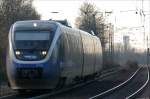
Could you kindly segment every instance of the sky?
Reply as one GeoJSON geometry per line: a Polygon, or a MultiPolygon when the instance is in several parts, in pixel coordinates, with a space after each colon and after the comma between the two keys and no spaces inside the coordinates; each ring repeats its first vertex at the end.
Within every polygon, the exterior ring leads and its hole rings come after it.
{"type": "MultiPolygon", "coordinates": [[[[140,16],[135,14],[135,11],[129,11],[127,10],[132,10],[141,9],[142,5],[142,0],[34,0],[33,4],[37,10],[42,16],[42,19],[45,20],[52,18],[54,19],[56,18],[61,19],[66,18],[70,21],[72,25],[74,25],[75,19],[79,14],[79,9],[83,2],[88,2],[94,4],[99,10],[100,8],[100,12],[110,11],[114,11],[113,12],[111,16],[115,21],[115,17],[116,17],[118,25],[126,26],[127,25],[134,25],[140,24],[140,16]],[[130,20],[134,21],[135,22],[130,23],[126,21],[132,21],[130,20]],[[50,12],[59,12],[59,14],[57,13],[55,14],[50,12]],[[125,16],[127,20],[123,20],[123,19],[125,16]]],[[[146,10],[147,10],[149,5],[148,4],[148,0],[144,0],[144,5],[143,9],[146,10]]]]}
{"type": "MultiPolygon", "coordinates": [[[[75,20],[79,15],[79,9],[81,5],[85,2],[88,2],[94,4],[99,10],[99,11],[103,13],[105,18],[107,19],[106,23],[110,23],[110,22],[114,24],[116,36],[119,33],[120,39],[122,40],[122,38],[121,36],[125,35],[129,35],[133,36],[135,32],[137,36],[136,39],[140,39],[137,41],[140,41],[139,45],[141,45],[143,41],[144,38],[143,37],[144,35],[141,35],[141,32],[143,32],[143,30],[142,26],[144,25],[145,26],[145,39],[146,37],[150,31],[149,27],[150,25],[150,15],[146,15],[145,18],[145,23],[144,21],[144,17],[140,15],[140,11],[142,8],[145,14],[150,14],[150,0],[34,0],[33,5],[41,16],[42,21],[43,20],[54,19],[66,19],[70,22],[73,27],[75,27],[74,22],[75,24],[75,20]],[[105,11],[112,11],[113,13],[109,15],[107,15],[106,16],[105,11]],[[138,28],[130,29],[132,27],[136,27],[138,28]],[[60,12],[58,13],[50,13],[52,12],[60,12]],[[139,13],[137,14],[136,15],[136,10],[139,13]],[[143,3],[143,7],[142,5],[143,3]]],[[[121,41],[119,40],[118,40],[119,42],[121,41]]],[[[134,42],[135,44],[135,39],[134,42]]]]}

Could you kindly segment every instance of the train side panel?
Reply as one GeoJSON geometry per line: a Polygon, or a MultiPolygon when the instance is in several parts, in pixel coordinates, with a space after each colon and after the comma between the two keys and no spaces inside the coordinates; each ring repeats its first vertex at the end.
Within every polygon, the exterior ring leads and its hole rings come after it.
{"type": "Polygon", "coordinates": [[[100,72],[101,71],[103,66],[102,61],[102,50],[101,43],[99,39],[100,38],[94,37],[93,41],[94,39],[95,51],[95,72],[100,72]]]}
{"type": "Polygon", "coordinates": [[[63,60],[63,64],[61,64],[61,76],[63,77],[67,77],[69,80],[69,78],[72,79],[76,77],[80,77],[82,72],[83,57],[82,52],[82,43],[79,32],[71,29],[67,28],[64,27],[63,29],[63,33],[61,37],[61,46],[63,46],[63,50],[62,53],[64,53],[63,60]]]}
{"type": "Polygon", "coordinates": [[[93,53],[94,53],[94,47],[93,40],[91,35],[84,32],[85,31],[80,31],[81,33],[83,48],[83,55],[84,59],[83,62],[84,62],[83,67],[83,71],[82,75],[85,76],[86,76],[90,75],[94,73],[94,61],[95,57],[93,53]]]}
{"type": "Polygon", "coordinates": [[[61,43],[63,46],[64,56],[63,59],[64,61],[62,65],[61,66],[62,69],[61,74],[62,77],[72,78],[72,79],[76,77],[82,77],[94,74],[94,73],[99,72],[102,68],[102,50],[100,40],[95,36],[90,35],[83,31],[79,31],[74,29],[74,30],[69,28],[63,27],[62,30],[63,31],[61,39],[61,43]]]}

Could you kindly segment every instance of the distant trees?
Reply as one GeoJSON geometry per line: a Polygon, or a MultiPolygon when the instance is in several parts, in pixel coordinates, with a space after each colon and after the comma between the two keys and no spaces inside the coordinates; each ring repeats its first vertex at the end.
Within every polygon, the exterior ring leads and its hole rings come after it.
{"type": "MultiPolygon", "coordinates": [[[[76,19],[76,24],[75,22],[76,27],[80,29],[88,32],[91,33],[91,29],[95,34],[95,35],[99,37],[101,41],[102,46],[102,50],[104,54],[105,53],[106,45],[107,42],[108,44],[108,38],[107,36],[108,34],[106,30],[107,26],[106,28],[106,24],[104,24],[105,20],[104,16],[103,18],[103,13],[98,10],[95,5],[93,5],[89,3],[85,2],[82,6],[81,4],[80,10],[79,8],[80,12],[79,16],[76,19]]],[[[104,56],[103,59],[105,58],[104,56]]]]}
{"type": "Polygon", "coordinates": [[[112,29],[114,29],[113,24],[106,22],[104,21],[108,20],[104,18],[108,18],[106,16],[107,13],[109,13],[109,14],[113,12],[105,12],[104,11],[105,16],[106,17],[104,17],[102,12],[96,8],[96,6],[86,2],[81,5],[81,6],[79,10],[80,10],[79,16],[77,17],[75,22],[76,26],[76,27],[80,29],[88,32],[89,32],[90,34],[92,29],[97,37],[98,36],[100,38],[102,47],[103,55],[103,65],[105,65],[106,69],[110,66],[112,67],[112,64],[114,64],[113,57],[112,57],[114,52],[114,48],[113,35],[114,30],[112,29]]]}
{"type": "Polygon", "coordinates": [[[82,5],[81,5],[80,9],[78,10],[80,10],[80,14],[79,15],[76,19],[76,24],[75,22],[76,27],[80,29],[88,32],[91,33],[91,30],[93,30],[95,34],[96,35],[101,39],[102,45],[104,48],[106,40],[105,37],[104,32],[105,34],[104,29],[104,24],[105,18],[104,20],[103,14],[104,13],[100,12],[99,11],[96,7],[96,6],[86,2],[82,5]]]}
{"type": "Polygon", "coordinates": [[[10,27],[15,21],[24,20],[39,19],[40,19],[40,15],[37,13],[35,9],[32,5],[33,0],[1,0],[0,3],[0,44],[4,44],[2,45],[0,45],[0,48],[4,48],[6,47],[7,37],[10,27]]]}
{"type": "Polygon", "coordinates": [[[78,28],[88,32],[91,32],[92,29],[94,32],[98,32],[95,34],[98,34],[99,30],[98,31],[99,25],[100,25],[104,23],[104,21],[103,14],[97,10],[99,9],[95,8],[97,7],[89,3],[85,2],[82,6],[81,4],[80,10],[79,8],[80,12],[79,17],[76,18],[76,23],[75,23],[78,28]]]}

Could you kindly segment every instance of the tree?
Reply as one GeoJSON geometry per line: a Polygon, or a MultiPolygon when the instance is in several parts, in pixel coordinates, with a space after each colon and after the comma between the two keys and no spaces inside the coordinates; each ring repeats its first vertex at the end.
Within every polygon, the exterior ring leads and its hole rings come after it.
{"type": "Polygon", "coordinates": [[[0,34],[0,42],[3,43],[3,46],[0,46],[0,48],[5,48],[6,46],[7,40],[7,36],[11,25],[16,21],[23,20],[27,20],[40,19],[40,15],[36,12],[35,8],[33,8],[32,4],[33,0],[1,0],[0,5],[0,31],[1,29],[0,34]]]}
{"type": "Polygon", "coordinates": [[[99,11],[96,7],[96,6],[86,2],[82,5],[81,4],[80,10],[79,8],[80,12],[79,17],[76,18],[76,24],[75,22],[76,27],[80,29],[88,32],[91,33],[91,30],[93,30],[95,34],[96,35],[100,38],[102,46],[102,48],[105,48],[105,43],[107,42],[105,36],[105,30],[104,32],[105,28],[104,30],[105,27],[103,13],[99,12],[99,11]]]}
{"type": "Polygon", "coordinates": [[[92,29],[94,31],[95,35],[99,37],[101,41],[102,48],[103,54],[103,64],[106,65],[107,63],[106,59],[108,59],[107,56],[107,50],[106,52],[107,48],[106,43],[109,43],[109,41],[108,37],[109,33],[107,24],[104,24],[105,18],[103,17],[103,13],[100,12],[96,7],[96,6],[86,2],[82,5],[81,5],[80,9],[78,10],[80,10],[80,14],[79,15],[76,19],[76,24],[77,28],[81,29],[82,30],[86,31],[90,33],[92,29]]]}
{"type": "Polygon", "coordinates": [[[89,3],[85,2],[82,6],[81,4],[80,10],[80,14],[79,17],[76,18],[76,24],[77,28],[81,29],[90,33],[92,29],[94,31],[96,35],[100,32],[99,29],[99,25],[104,23],[104,21],[103,14],[99,12],[97,8],[95,8],[97,7],[89,3]]]}

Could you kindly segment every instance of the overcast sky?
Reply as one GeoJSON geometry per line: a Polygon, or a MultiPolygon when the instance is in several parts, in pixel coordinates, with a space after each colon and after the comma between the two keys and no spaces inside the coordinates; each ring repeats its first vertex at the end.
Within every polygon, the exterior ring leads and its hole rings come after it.
{"type": "MultiPolygon", "coordinates": [[[[41,16],[42,16],[42,20],[55,19],[64,19],[66,18],[71,24],[74,28],[75,19],[79,14],[79,9],[81,5],[85,2],[88,2],[93,4],[97,6],[98,9],[100,9],[100,12],[110,11],[114,12],[109,16],[105,17],[107,18],[107,22],[111,22],[114,24],[115,28],[121,28],[121,29],[125,27],[140,27],[136,29],[138,30],[132,30],[137,32],[135,33],[139,33],[143,32],[143,28],[141,28],[143,25],[143,18],[140,14],[140,9],[142,9],[147,12],[144,13],[146,14],[150,14],[150,0],[143,0],[143,7],[142,4],[142,0],[34,0],[33,4],[36,9],[41,16]],[[59,12],[59,15],[58,13],[56,14],[50,12],[52,12],[59,12]],[[136,9],[137,9],[138,14],[136,14],[136,9]],[[135,11],[129,11],[131,10],[135,10],[135,11]]],[[[145,20],[145,24],[144,24],[146,32],[147,36],[150,30],[149,28],[150,24],[150,15],[146,15],[145,20]]],[[[144,40],[140,39],[144,37],[138,36],[135,38],[139,38],[141,42],[144,40]]],[[[129,31],[127,30],[123,30],[120,32],[127,32],[129,31]]],[[[130,33],[132,31],[130,30],[129,30],[130,33]]],[[[124,33],[121,34],[124,35],[124,33]]],[[[120,37],[121,39],[123,38],[121,37],[120,37]]],[[[116,29],[115,32],[116,34],[116,29]]],[[[133,33],[132,36],[134,35],[133,33]]]]}
{"type": "MultiPolygon", "coordinates": [[[[113,13],[110,17],[106,17],[110,19],[111,17],[111,21],[115,22],[115,17],[116,19],[117,25],[124,26],[133,26],[141,24],[141,19],[140,15],[135,14],[135,11],[128,11],[128,10],[132,10],[141,9],[142,7],[142,0],[34,0],[34,3],[33,3],[37,10],[42,16],[42,19],[46,20],[52,18],[58,19],[62,19],[66,18],[70,21],[72,25],[74,25],[75,19],[78,15],[79,13],[79,9],[81,5],[84,2],[89,2],[96,5],[102,12],[109,11],[113,11],[113,13]],[[50,12],[54,12],[55,11],[59,12],[59,14],[56,14],[50,12]],[[129,12],[119,12],[121,11],[127,11],[129,12]],[[132,24],[131,22],[132,20],[132,24]]],[[[144,0],[143,5],[143,9],[147,11],[149,10],[149,4],[148,0],[144,0]]]]}

